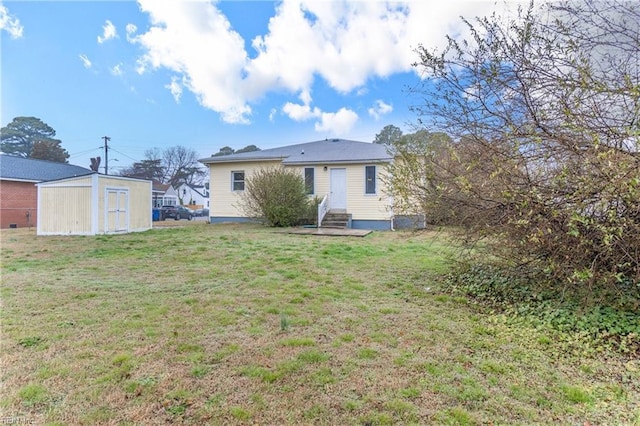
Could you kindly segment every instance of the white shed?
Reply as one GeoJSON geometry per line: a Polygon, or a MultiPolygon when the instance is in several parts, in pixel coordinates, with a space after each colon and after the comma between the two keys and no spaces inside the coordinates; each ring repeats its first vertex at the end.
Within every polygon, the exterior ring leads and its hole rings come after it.
{"type": "Polygon", "coordinates": [[[124,177],[95,174],[38,183],[38,195],[37,235],[83,235],[112,234],[145,231],[152,228],[152,181],[124,177]]]}

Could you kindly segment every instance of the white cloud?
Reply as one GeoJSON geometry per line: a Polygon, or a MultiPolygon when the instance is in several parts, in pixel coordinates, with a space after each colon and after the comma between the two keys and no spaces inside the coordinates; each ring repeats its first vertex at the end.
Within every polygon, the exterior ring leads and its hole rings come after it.
{"type": "Polygon", "coordinates": [[[102,44],[103,43],[111,39],[113,39],[117,37],[117,33],[116,28],[113,23],[109,20],[106,20],[105,24],[103,27],[103,32],[102,36],[98,36],[97,39],[98,43],[102,44]]]}
{"type": "Polygon", "coordinates": [[[272,108],[270,111],[269,117],[269,121],[272,122],[274,122],[276,114],[277,114],[277,110],[276,108],[272,108]]]}
{"type": "Polygon", "coordinates": [[[295,121],[305,121],[317,117],[321,116],[322,112],[316,107],[312,109],[309,105],[305,104],[303,105],[287,102],[283,107],[283,112],[288,116],[295,121]]]}
{"type": "Polygon", "coordinates": [[[358,120],[358,115],[353,111],[344,107],[334,113],[330,112],[324,112],[317,107],[312,107],[307,104],[298,104],[287,102],[282,109],[283,113],[295,121],[307,121],[312,119],[316,119],[314,127],[317,132],[328,133],[332,136],[341,136],[348,134],[358,120]]]}
{"type": "MultiPolygon", "coordinates": [[[[414,72],[410,64],[418,59],[414,49],[420,44],[436,47],[446,44],[445,35],[465,35],[466,28],[458,16],[474,17],[492,12],[495,2],[467,0],[443,2],[410,1],[402,2],[379,1],[315,0],[283,0],[277,4],[275,14],[269,21],[267,33],[252,39],[253,57],[245,50],[245,42],[212,0],[172,1],[138,0],[142,11],[149,15],[151,27],[140,35],[133,24],[127,25],[127,39],[141,47],[144,51],[137,64],[137,72],[144,73],[164,67],[181,77],[183,87],[192,92],[204,107],[219,112],[223,120],[230,123],[247,123],[252,111],[250,105],[270,91],[286,91],[298,93],[303,104],[288,103],[283,110],[292,119],[322,118],[317,114],[329,114],[317,125],[323,129],[331,122],[348,122],[348,112],[324,113],[310,107],[312,90],[315,81],[320,78],[338,93],[365,93],[367,83],[373,78],[385,78],[395,73],[414,72]]],[[[374,116],[386,113],[383,104],[372,108],[374,116]]]]}
{"type": "Polygon", "coordinates": [[[20,22],[18,18],[10,15],[8,9],[0,3],[0,31],[3,30],[7,31],[12,39],[22,38],[23,34],[24,29],[20,22]]]}
{"type": "Polygon", "coordinates": [[[321,121],[315,124],[315,130],[318,132],[325,132],[330,133],[331,136],[342,136],[348,134],[358,120],[358,115],[352,110],[346,108],[342,108],[335,113],[321,113],[321,121]]]}
{"type": "Polygon", "coordinates": [[[306,105],[310,104],[312,102],[312,98],[309,90],[304,90],[300,93],[299,97],[302,102],[306,105]]]}
{"type": "Polygon", "coordinates": [[[131,42],[133,41],[135,37],[135,33],[137,32],[137,26],[134,24],[130,23],[126,25],[126,33],[127,41],[131,42]]]}
{"type": "Polygon", "coordinates": [[[115,76],[119,76],[123,75],[122,66],[124,64],[120,63],[111,68],[111,74],[115,76]]]}
{"type": "Polygon", "coordinates": [[[146,52],[139,60],[137,69],[140,74],[152,69],[166,68],[181,76],[184,87],[194,93],[201,105],[220,113],[224,121],[231,123],[246,123],[251,113],[247,97],[242,84],[242,74],[247,61],[243,39],[234,31],[226,17],[209,1],[193,1],[183,2],[147,0],[139,0],[141,10],[149,14],[152,26],[148,31],[133,38],[133,42],[140,45],[146,52]]]}
{"type": "Polygon", "coordinates": [[[172,82],[167,85],[163,86],[168,89],[169,89],[176,103],[180,103],[180,99],[182,95],[182,87],[178,81],[178,77],[172,77],[171,81],[172,82]]]}
{"type": "Polygon", "coordinates": [[[80,54],[79,57],[82,62],[84,67],[88,69],[92,67],[92,63],[89,59],[85,54],[80,54]]]}
{"type": "Polygon", "coordinates": [[[387,104],[381,100],[376,100],[375,105],[368,109],[368,114],[376,120],[379,120],[381,116],[392,112],[393,108],[391,105],[387,104]]]}

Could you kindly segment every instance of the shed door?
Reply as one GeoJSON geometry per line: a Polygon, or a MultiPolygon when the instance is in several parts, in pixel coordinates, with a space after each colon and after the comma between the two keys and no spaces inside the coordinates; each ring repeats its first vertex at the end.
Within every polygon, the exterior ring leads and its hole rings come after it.
{"type": "Polygon", "coordinates": [[[106,189],[106,205],[107,209],[105,222],[106,226],[105,232],[108,233],[128,232],[128,210],[129,204],[128,189],[106,189]]]}
{"type": "Polygon", "coordinates": [[[330,209],[347,209],[346,181],[346,168],[332,168],[330,172],[330,209]]]}

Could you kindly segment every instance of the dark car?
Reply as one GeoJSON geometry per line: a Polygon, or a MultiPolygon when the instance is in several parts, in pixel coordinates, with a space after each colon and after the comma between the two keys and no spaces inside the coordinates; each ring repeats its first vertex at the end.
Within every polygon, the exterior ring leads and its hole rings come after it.
{"type": "Polygon", "coordinates": [[[194,215],[200,217],[208,216],[209,214],[209,209],[207,208],[199,208],[194,211],[194,215]]]}
{"type": "Polygon", "coordinates": [[[179,205],[177,206],[162,206],[162,215],[165,219],[172,218],[176,220],[184,219],[191,220],[193,216],[193,212],[189,209],[179,205]]]}

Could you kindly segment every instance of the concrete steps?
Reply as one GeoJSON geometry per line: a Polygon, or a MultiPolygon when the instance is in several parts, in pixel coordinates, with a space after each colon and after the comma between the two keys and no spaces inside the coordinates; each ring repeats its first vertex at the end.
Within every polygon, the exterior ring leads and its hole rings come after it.
{"type": "Polygon", "coordinates": [[[330,210],[325,216],[320,227],[326,228],[347,229],[349,221],[349,216],[346,210],[330,210]]]}

